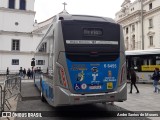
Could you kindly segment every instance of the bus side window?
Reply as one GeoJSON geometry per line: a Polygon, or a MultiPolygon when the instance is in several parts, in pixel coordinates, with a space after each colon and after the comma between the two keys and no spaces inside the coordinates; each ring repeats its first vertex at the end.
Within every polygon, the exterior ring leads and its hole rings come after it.
{"type": "Polygon", "coordinates": [[[131,60],[131,67],[134,68],[135,71],[140,71],[141,67],[140,63],[141,65],[141,61],[140,57],[133,57],[131,60]]]}
{"type": "Polygon", "coordinates": [[[160,60],[156,60],[156,65],[160,65],[160,60]]]}
{"type": "Polygon", "coordinates": [[[143,65],[147,65],[147,59],[144,59],[143,61],[143,65]]]}

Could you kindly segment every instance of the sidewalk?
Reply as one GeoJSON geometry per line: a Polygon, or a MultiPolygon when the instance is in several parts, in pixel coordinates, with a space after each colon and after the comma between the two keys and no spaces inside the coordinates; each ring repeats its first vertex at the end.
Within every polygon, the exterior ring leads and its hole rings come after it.
{"type": "MultiPolygon", "coordinates": [[[[138,95],[136,92],[136,90],[133,86],[132,94],[129,94],[130,88],[130,84],[128,84],[127,87],[127,92],[128,90],[127,97],[127,101],[121,103],[117,102],[115,102],[115,106],[116,105],[123,108],[128,110],[131,111],[160,111],[160,93],[154,93],[154,88],[152,84],[137,84],[137,86],[140,92],[138,95]]],[[[152,120],[160,120],[160,117],[148,117],[152,120]]]]}
{"type": "MultiPolygon", "coordinates": [[[[8,100],[11,106],[11,109],[9,111],[8,109],[5,105],[5,111],[8,111],[6,112],[11,111],[16,111],[17,107],[18,98],[16,99],[15,100],[16,96],[15,95],[15,97],[8,99],[10,100],[8,100]]],[[[10,116],[9,120],[13,120],[15,119],[12,117],[11,117],[10,116]]],[[[1,120],[8,120],[7,118],[1,118],[1,120]]]]}
{"type": "MultiPolygon", "coordinates": [[[[17,103],[18,103],[18,100],[21,100],[22,98],[19,98],[17,96],[15,96],[11,98],[8,101],[11,106],[10,110],[8,109],[5,104],[5,108],[4,108],[4,111],[7,111],[8,112],[8,111],[16,111],[17,110],[17,103]],[[17,98],[16,97],[17,97],[17,98]],[[16,98],[16,99],[15,98],[16,98]]],[[[34,82],[33,79],[27,79],[27,77],[25,77],[25,79],[22,79],[22,85],[23,85],[23,83],[30,83],[30,82],[34,82]]],[[[0,79],[0,83],[3,83],[4,80],[6,79],[3,79],[4,77],[0,77],[1,79],[0,79]]],[[[1,118],[1,120],[8,120],[7,118],[1,118]]],[[[13,117],[9,118],[9,120],[14,120],[14,118],[13,117]]],[[[25,89],[23,88],[23,86],[22,86],[22,91],[21,92],[23,92],[25,89]]],[[[23,97],[23,96],[22,96],[23,97]]]]}

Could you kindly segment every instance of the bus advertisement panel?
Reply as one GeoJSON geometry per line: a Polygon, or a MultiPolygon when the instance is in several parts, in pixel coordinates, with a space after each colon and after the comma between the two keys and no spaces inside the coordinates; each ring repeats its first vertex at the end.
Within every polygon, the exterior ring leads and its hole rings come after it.
{"type": "Polygon", "coordinates": [[[159,68],[160,70],[160,65],[142,65],[141,68],[142,71],[154,71],[156,69],[154,68],[159,68]]]}
{"type": "Polygon", "coordinates": [[[119,63],[119,59],[116,60],[111,62],[76,62],[72,62],[69,60],[67,60],[67,63],[69,72],[72,85],[73,89],[77,92],[80,93],[80,92],[84,93],[99,92],[103,92],[114,91],[115,88],[117,84],[118,76],[119,63]]]}

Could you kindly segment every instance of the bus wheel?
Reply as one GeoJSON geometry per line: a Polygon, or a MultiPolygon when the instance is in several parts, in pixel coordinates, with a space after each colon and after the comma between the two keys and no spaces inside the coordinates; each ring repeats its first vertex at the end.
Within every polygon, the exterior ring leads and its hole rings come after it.
{"type": "Polygon", "coordinates": [[[44,96],[43,97],[42,89],[40,94],[41,100],[42,102],[46,102],[46,100],[44,96]]]}

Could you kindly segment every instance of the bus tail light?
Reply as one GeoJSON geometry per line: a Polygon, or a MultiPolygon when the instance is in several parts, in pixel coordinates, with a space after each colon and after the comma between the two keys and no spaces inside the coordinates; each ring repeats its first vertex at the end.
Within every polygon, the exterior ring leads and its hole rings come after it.
{"type": "Polygon", "coordinates": [[[64,87],[68,87],[67,81],[66,78],[65,72],[63,68],[60,68],[60,77],[62,81],[62,83],[64,87]]]}
{"type": "Polygon", "coordinates": [[[68,88],[68,85],[65,72],[64,67],[58,63],[56,64],[59,66],[59,70],[60,82],[64,87],[68,88]]]}
{"type": "Polygon", "coordinates": [[[126,81],[126,64],[125,62],[122,66],[120,76],[119,85],[121,85],[122,84],[125,79],[126,81]]]}

